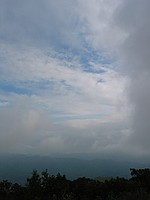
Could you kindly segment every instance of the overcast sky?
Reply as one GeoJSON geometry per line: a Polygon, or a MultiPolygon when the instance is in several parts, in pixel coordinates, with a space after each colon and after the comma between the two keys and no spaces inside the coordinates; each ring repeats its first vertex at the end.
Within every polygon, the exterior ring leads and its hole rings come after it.
{"type": "Polygon", "coordinates": [[[1,0],[0,3],[0,153],[19,153],[49,155],[53,153],[106,153],[119,152],[120,154],[147,155],[150,153],[150,53],[150,0],[45,0],[1,0]]]}

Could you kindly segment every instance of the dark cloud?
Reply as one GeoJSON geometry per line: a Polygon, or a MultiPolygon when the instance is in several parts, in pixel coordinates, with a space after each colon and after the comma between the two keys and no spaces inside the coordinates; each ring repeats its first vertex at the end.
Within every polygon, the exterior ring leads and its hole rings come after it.
{"type": "Polygon", "coordinates": [[[133,135],[129,138],[131,145],[137,145],[138,149],[142,148],[144,150],[149,150],[150,138],[150,78],[149,80],[150,74],[150,54],[149,56],[150,48],[150,14],[149,9],[150,5],[150,1],[146,0],[141,1],[139,0],[127,0],[122,2],[117,12],[116,18],[115,18],[118,26],[125,31],[127,36],[121,47],[119,50],[119,54],[121,62],[123,65],[123,69],[126,74],[130,77],[130,83],[128,93],[130,102],[133,106],[132,121],[133,135]]]}

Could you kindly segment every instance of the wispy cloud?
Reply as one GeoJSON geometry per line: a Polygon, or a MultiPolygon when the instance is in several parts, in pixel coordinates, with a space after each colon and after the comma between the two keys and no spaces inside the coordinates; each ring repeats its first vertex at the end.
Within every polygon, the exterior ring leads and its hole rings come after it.
{"type": "Polygon", "coordinates": [[[53,111],[73,114],[80,115],[90,114],[94,115],[108,115],[113,112],[120,103],[123,102],[122,98],[124,87],[126,80],[120,75],[112,69],[106,66],[102,66],[99,64],[89,63],[92,70],[85,71],[85,64],[76,59],[76,61],[72,62],[72,66],[70,68],[70,61],[66,60],[62,60],[54,56],[50,56],[44,55],[42,51],[32,50],[32,52],[25,50],[23,56],[19,49],[16,52],[14,48],[13,55],[11,55],[12,49],[6,53],[3,59],[4,61],[8,56],[10,60],[6,63],[5,61],[5,66],[1,68],[1,89],[7,93],[12,93],[25,94],[30,96],[35,95],[40,103],[46,105],[48,110],[49,104],[53,104],[53,111]],[[14,68],[10,66],[10,63],[13,64],[14,68]],[[107,112],[103,114],[104,110],[107,112]],[[120,94],[120,98],[118,97],[120,94]]]}
{"type": "Polygon", "coordinates": [[[119,10],[123,4],[122,0],[88,1],[90,0],[70,1],[65,1],[29,0],[22,2],[15,0],[11,2],[7,0],[0,1],[0,25],[1,27],[0,34],[0,112],[1,152],[14,152],[47,154],[50,152],[97,152],[117,150],[123,147],[126,152],[125,143],[132,133],[130,123],[130,107],[126,92],[129,80],[128,73],[122,72],[118,65],[125,66],[122,62],[125,51],[124,43],[129,35],[128,31],[123,28],[117,16],[121,16],[124,11],[119,10]]]}

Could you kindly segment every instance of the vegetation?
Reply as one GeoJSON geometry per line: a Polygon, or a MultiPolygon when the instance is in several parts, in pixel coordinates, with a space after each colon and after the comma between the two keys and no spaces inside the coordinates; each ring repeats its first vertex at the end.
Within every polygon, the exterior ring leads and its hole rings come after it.
{"type": "Polygon", "coordinates": [[[39,174],[35,169],[32,173],[31,177],[27,179],[27,180],[24,186],[17,183],[12,183],[7,180],[0,181],[0,199],[5,200],[65,200],[150,200],[150,169],[131,169],[131,179],[119,178],[119,177],[108,180],[103,181],[90,179],[88,178],[82,177],[72,181],[71,180],[67,180],[65,175],[57,174],[57,176],[49,175],[48,171],[46,170],[39,174]]]}

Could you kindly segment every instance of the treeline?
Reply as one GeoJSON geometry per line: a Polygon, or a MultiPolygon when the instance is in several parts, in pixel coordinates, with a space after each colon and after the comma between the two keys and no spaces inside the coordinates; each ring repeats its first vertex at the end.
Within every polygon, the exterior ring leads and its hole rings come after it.
{"type": "Polygon", "coordinates": [[[150,200],[150,169],[130,169],[131,173],[131,179],[119,178],[119,177],[108,180],[103,181],[95,180],[83,177],[72,181],[67,179],[65,175],[57,174],[56,176],[52,175],[49,175],[48,171],[46,170],[39,174],[35,169],[32,173],[31,177],[27,179],[25,185],[21,185],[17,183],[12,183],[7,180],[0,181],[0,199],[3,200],[150,200]]]}

